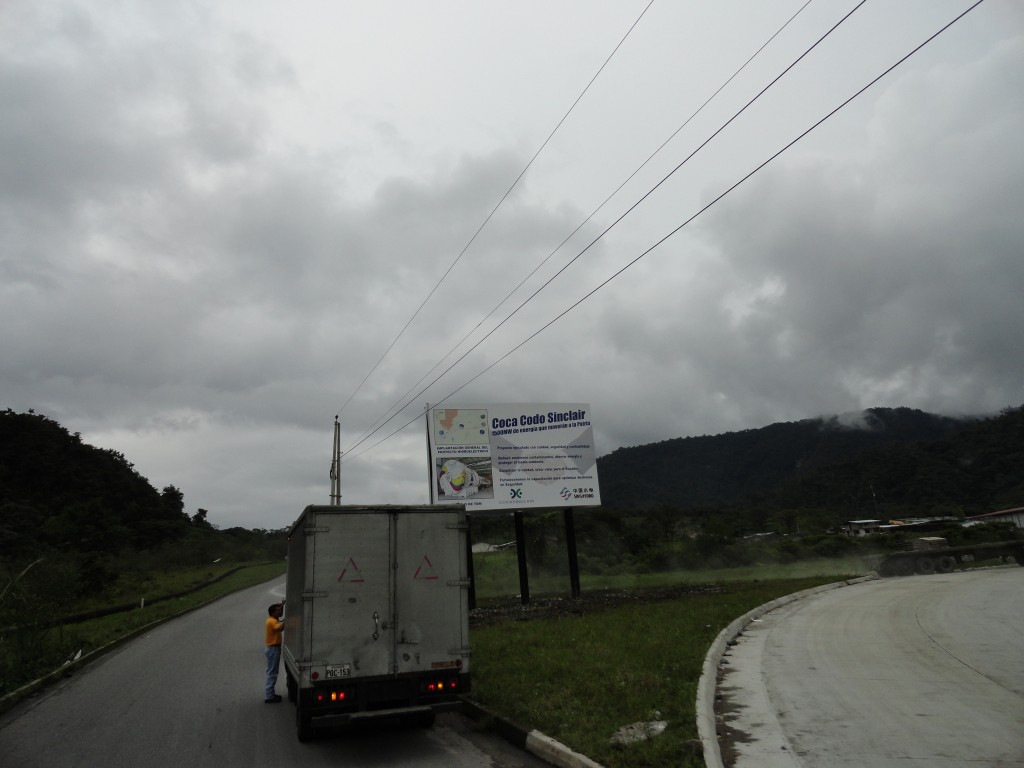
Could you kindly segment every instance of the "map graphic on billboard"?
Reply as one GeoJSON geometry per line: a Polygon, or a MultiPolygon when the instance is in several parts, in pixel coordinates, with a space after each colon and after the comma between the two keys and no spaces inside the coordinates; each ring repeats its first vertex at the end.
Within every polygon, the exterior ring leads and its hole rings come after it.
{"type": "Polygon", "coordinates": [[[438,445],[488,445],[489,435],[487,420],[487,411],[483,409],[435,409],[434,414],[434,430],[435,440],[438,445]]]}

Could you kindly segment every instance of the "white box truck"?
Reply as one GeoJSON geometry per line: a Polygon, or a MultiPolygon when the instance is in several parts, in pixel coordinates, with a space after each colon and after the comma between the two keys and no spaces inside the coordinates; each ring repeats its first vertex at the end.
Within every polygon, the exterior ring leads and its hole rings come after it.
{"type": "Polygon", "coordinates": [[[430,726],[436,712],[460,707],[459,696],[470,688],[470,649],[468,639],[467,523],[464,506],[448,504],[429,506],[308,506],[294,523],[289,534],[283,655],[289,700],[295,704],[298,739],[307,741],[316,729],[369,718],[404,717],[430,726]]]}

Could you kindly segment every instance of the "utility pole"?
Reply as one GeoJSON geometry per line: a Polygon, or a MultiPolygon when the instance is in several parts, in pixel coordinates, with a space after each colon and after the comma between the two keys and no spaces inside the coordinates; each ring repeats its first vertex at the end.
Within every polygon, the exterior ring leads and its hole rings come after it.
{"type": "Polygon", "coordinates": [[[336,415],[334,426],[334,439],[330,472],[331,485],[330,506],[341,506],[340,480],[341,452],[340,445],[340,428],[339,415],[336,415]]]}
{"type": "Polygon", "coordinates": [[[429,403],[425,403],[424,408],[425,417],[427,453],[428,484],[429,492],[429,502],[432,506],[437,503],[437,482],[436,471],[433,462],[431,451],[432,440],[431,435],[431,412],[429,403]]]}

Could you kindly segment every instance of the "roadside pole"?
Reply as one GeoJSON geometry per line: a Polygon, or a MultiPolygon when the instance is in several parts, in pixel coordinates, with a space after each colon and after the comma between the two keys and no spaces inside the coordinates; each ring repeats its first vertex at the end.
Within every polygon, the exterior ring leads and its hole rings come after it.
{"type": "Polygon", "coordinates": [[[471,611],[476,608],[475,574],[473,565],[472,534],[471,516],[466,513],[466,538],[465,536],[466,547],[467,576],[469,580],[468,607],[471,611]]]}
{"type": "Polygon", "coordinates": [[[573,509],[570,507],[563,509],[563,514],[569,565],[571,592],[573,599],[578,599],[581,595],[580,579],[576,538],[573,509]]]}
{"type": "Polygon", "coordinates": [[[522,512],[518,511],[513,513],[515,525],[516,541],[521,599],[522,605],[528,605],[530,596],[529,589],[525,543],[525,533],[522,512]]]}

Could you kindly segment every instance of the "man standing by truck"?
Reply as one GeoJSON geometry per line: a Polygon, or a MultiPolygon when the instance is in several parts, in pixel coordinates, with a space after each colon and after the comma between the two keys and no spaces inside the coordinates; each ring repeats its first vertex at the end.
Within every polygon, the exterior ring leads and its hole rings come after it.
{"type": "Polygon", "coordinates": [[[266,667],[265,690],[265,703],[279,703],[283,698],[275,693],[281,658],[282,636],[284,627],[283,614],[285,601],[273,604],[268,609],[268,617],[265,622],[265,645],[266,667]]]}

